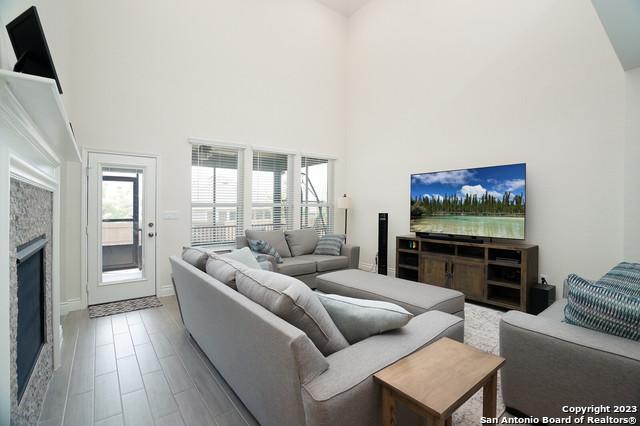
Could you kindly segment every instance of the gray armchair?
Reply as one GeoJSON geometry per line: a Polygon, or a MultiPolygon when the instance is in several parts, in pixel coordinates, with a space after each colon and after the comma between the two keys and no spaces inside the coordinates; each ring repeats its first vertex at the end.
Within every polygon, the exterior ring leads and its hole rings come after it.
{"type": "MultiPolygon", "coordinates": [[[[560,417],[568,416],[562,410],[562,406],[616,405],[637,405],[640,400],[640,343],[630,340],[591,330],[563,322],[566,299],[561,299],[537,316],[514,311],[505,314],[500,325],[500,353],[507,361],[501,372],[503,400],[509,412],[537,417],[547,416],[560,417]]],[[[629,414],[608,413],[607,415],[624,417],[639,416],[639,413],[629,414]]]]}

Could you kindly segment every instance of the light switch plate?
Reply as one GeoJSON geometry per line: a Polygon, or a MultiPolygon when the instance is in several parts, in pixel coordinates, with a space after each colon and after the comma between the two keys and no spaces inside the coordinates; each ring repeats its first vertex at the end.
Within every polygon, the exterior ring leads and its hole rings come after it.
{"type": "Polygon", "coordinates": [[[166,211],[162,213],[162,218],[165,220],[177,220],[178,218],[178,212],[176,211],[166,211]]]}

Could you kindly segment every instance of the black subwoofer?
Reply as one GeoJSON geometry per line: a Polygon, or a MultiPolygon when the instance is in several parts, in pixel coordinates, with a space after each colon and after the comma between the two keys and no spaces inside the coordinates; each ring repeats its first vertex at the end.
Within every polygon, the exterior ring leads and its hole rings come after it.
{"type": "Polygon", "coordinates": [[[527,312],[531,314],[536,315],[542,312],[555,302],[556,298],[556,286],[545,284],[537,284],[530,287],[528,306],[527,312]]]}

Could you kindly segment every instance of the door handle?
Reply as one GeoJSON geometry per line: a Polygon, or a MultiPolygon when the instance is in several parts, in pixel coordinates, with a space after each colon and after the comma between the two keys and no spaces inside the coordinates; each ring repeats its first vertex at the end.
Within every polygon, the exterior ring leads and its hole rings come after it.
{"type": "Polygon", "coordinates": [[[156,235],[154,232],[149,232],[148,235],[151,239],[152,238],[156,235]]]}

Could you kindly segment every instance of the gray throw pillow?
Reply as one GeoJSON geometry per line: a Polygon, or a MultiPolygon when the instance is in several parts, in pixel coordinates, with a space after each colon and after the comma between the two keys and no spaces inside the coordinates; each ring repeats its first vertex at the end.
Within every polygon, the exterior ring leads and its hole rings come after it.
{"type": "Polygon", "coordinates": [[[205,251],[195,248],[188,247],[184,247],[182,254],[182,259],[188,263],[202,271],[205,271],[206,265],[208,259],[208,255],[205,251]]]}
{"type": "Polygon", "coordinates": [[[299,230],[285,231],[285,237],[291,252],[294,257],[313,253],[319,240],[316,230],[312,229],[301,229],[299,230]]]}
{"type": "Polygon", "coordinates": [[[291,257],[291,253],[286,241],[285,238],[284,232],[276,230],[277,231],[266,231],[246,230],[245,233],[247,240],[263,240],[269,243],[282,257],[286,258],[291,257]]]}
{"type": "Polygon", "coordinates": [[[324,235],[318,242],[313,255],[322,255],[339,256],[341,251],[342,246],[344,243],[346,238],[344,234],[338,234],[334,235],[324,235]]]}
{"type": "Polygon", "coordinates": [[[272,247],[267,241],[263,240],[248,240],[249,248],[250,246],[251,251],[258,253],[272,256],[278,264],[284,263],[282,257],[275,248],[272,247]]]}
{"type": "Polygon", "coordinates": [[[221,282],[234,289],[236,289],[236,272],[249,269],[246,265],[236,260],[230,258],[225,255],[221,255],[214,253],[210,253],[206,265],[206,273],[221,282]]]}
{"type": "Polygon", "coordinates": [[[340,331],[350,344],[363,340],[371,336],[402,327],[412,319],[414,315],[397,305],[387,302],[353,298],[332,294],[325,294],[317,292],[318,297],[340,331]]]}
{"type": "Polygon", "coordinates": [[[272,272],[261,270],[245,269],[236,273],[236,282],[238,291],[248,298],[304,332],[320,351],[326,356],[347,347],[348,343],[312,290],[305,284],[295,278],[272,272]]]}

